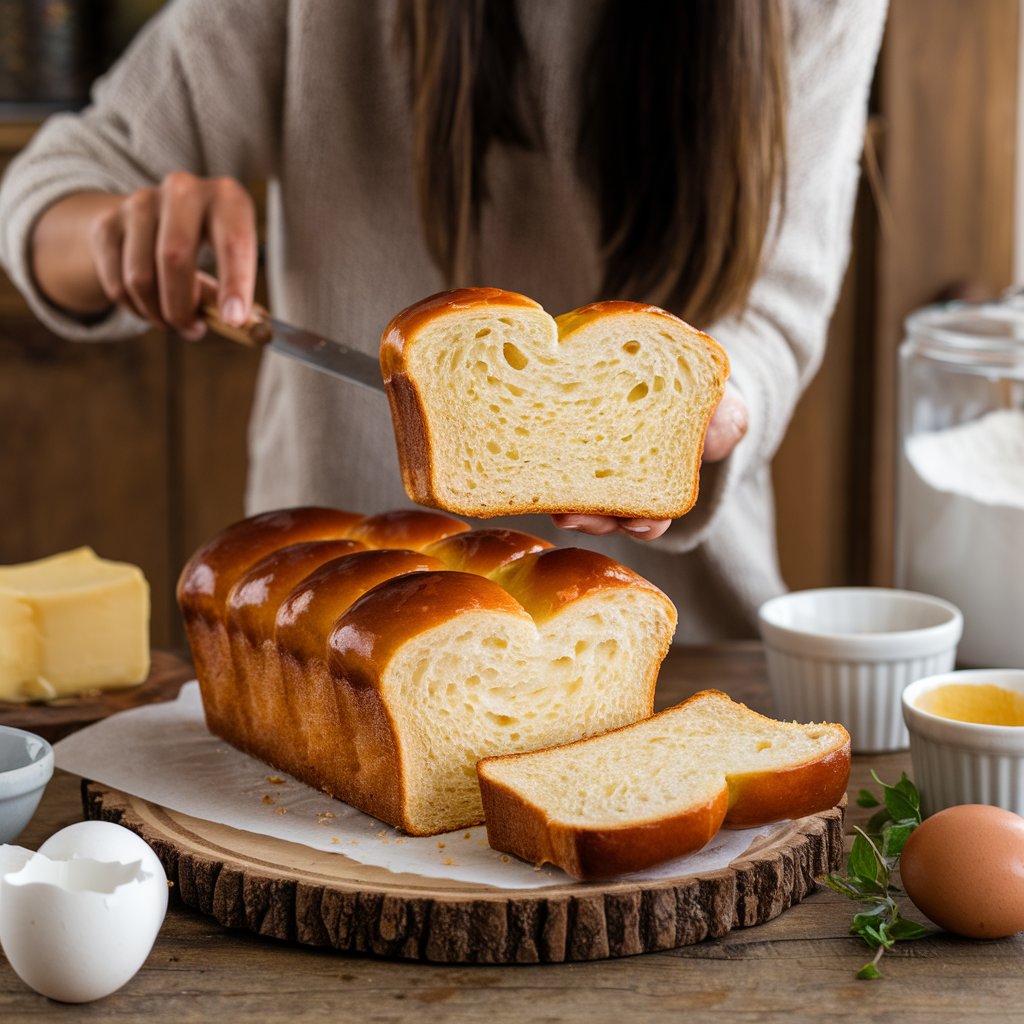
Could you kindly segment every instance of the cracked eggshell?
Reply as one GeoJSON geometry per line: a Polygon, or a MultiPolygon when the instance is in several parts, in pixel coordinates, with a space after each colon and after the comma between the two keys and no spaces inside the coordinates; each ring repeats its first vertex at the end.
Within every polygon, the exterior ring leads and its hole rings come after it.
{"type": "Polygon", "coordinates": [[[34,855],[32,851],[17,845],[0,845],[0,878],[9,873],[19,871],[34,855]]]}
{"type": "Polygon", "coordinates": [[[99,820],[78,822],[56,832],[39,847],[39,852],[54,860],[70,860],[76,858],[87,858],[103,862],[126,863],[139,860],[144,871],[160,884],[147,885],[143,890],[150,904],[144,912],[158,915],[158,928],[164,919],[168,903],[167,879],[161,862],[150,845],[133,832],[115,823],[99,820]]]}
{"type": "Polygon", "coordinates": [[[0,875],[0,943],[13,969],[25,983],[48,998],[71,1003],[87,1002],[104,997],[129,982],[148,956],[162,923],[167,903],[166,877],[158,859],[146,843],[121,826],[100,822],[86,822],[87,830],[76,824],[56,834],[17,869],[0,875]]]}

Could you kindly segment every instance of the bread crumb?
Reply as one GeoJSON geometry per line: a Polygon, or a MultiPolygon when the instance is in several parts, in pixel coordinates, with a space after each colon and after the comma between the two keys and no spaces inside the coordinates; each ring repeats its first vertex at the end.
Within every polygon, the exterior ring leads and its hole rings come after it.
{"type": "Polygon", "coordinates": [[[275,814],[279,815],[283,815],[287,813],[287,807],[277,807],[275,810],[275,814]]]}
{"type": "Polygon", "coordinates": [[[444,843],[446,842],[438,842],[437,846],[439,850],[444,849],[446,844],[444,843]]]}
{"type": "Polygon", "coordinates": [[[382,839],[384,839],[387,835],[387,830],[383,830],[377,833],[377,838],[382,839]]]}
{"type": "Polygon", "coordinates": [[[324,811],[320,812],[317,812],[317,821],[318,825],[324,825],[329,821],[335,819],[336,815],[332,812],[328,811],[324,811]]]}
{"type": "Polygon", "coordinates": [[[509,863],[511,858],[507,855],[503,854],[501,857],[501,861],[504,863],[509,863]]]}
{"type": "Polygon", "coordinates": [[[332,836],[331,839],[331,843],[334,844],[340,844],[340,839],[336,836],[332,836]]]}
{"type": "Polygon", "coordinates": [[[473,836],[471,832],[466,832],[463,837],[463,839],[469,839],[473,836]]]}
{"type": "Polygon", "coordinates": [[[262,798],[262,803],[268,805],[273,805],[275,802],[273,797],[269,793],[265,793],[262,798]]]}
{"type": "Polygon", "coordinates": [[[285,784],[285,779],[279,776],[275,775],[271,775],[266,777],[267,783],[274,785],[281,785],[285,784]]]}
{"type": "Polygon", "coordinates": [[[395,840],[395,845],[399,845],[404,843],[405,839],[400,838],[395,840]]]}
{"type": "Polygon", "coordinates": [[[443,860],[443,865],[448,866],[458,866],[457,862],[454,861],[451,856],[446,856],[443,860]]]}

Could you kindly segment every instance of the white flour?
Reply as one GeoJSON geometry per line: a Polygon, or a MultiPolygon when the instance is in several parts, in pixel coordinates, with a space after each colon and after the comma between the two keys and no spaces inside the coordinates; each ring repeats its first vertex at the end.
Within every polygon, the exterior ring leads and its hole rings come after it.
{"type": "Polygon", "coordinates": [[[902,518],[904,524],[902,565],[906,574],[902,582],[906,587],[945,598],[960,607],[965,619],[964,635],[958,650],[958,661],[966,665],[1024,668],[1024,410],[993,411],[977,420],[945,430],[914,435],[906,440],[902,518]]]}

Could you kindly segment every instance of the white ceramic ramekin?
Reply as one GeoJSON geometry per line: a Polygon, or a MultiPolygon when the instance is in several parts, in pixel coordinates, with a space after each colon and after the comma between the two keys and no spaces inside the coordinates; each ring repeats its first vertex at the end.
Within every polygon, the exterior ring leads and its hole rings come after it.
{"type": "Polygon", "coordinates": [[[905,749],[910,742],[901,712],[901,692],[915,680],[952,669],[964,621],[958,609],[948,602],[927,595],[881,588],[830,588],[789,593],[767,601],[759,610],[759,625],[764,644],[776,716],[786,719],[839,722],[850,732],[852,751],[860,753],[905,749]]]}
{"type": "Polygon", "coordinates": [[[0,725],[0,844],[12,843],[29,822],[54,771],[54,753],[49,743],[38,735],[10,727],[0,725]]]}
{"type": "Polygon", "coordinates": [[[909,732],[914,781],[920,791],[923,813],[930,814],[954,805],[969,803],[992,804],[1024,816],[1024,726],[1000,726],[963,722],[935,715],[917,706],[917,702],[927,692],[948,684],[977,685],[995,685],[1024,694],[1024,671],[995,669],[949,672],[918,680],[903,692],[903,713],[909,732]]]}

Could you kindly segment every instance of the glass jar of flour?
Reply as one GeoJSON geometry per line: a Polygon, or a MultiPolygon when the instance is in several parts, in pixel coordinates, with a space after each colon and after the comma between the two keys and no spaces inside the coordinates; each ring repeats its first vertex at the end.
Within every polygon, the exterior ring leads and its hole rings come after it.
{"type": "Polygon", "coordinates": [[[1024,305],[1019,299],[1004,302],[927,307],[906,320],[906,338],[900,349],[900,410],[895,573],[897,586],[943,597],[957,605],[964,614],[964,631],[957,658],[963,665],[1024,668],[1024,305]]]}

